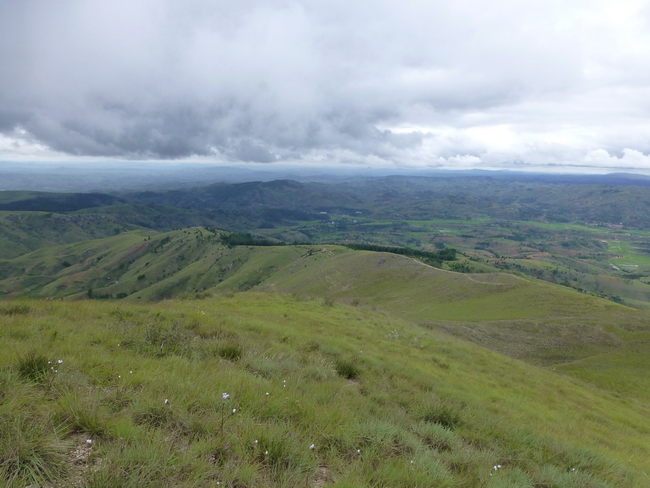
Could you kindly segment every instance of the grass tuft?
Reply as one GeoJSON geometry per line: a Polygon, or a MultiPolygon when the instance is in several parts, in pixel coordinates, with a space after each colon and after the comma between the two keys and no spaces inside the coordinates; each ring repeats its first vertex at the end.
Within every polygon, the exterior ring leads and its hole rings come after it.
{"type": "Polygon", "coordinates": [[[453,430],[462,424],[462,420],[461,416],[453,407],[446,405],[440,405],[436,406],[430,406],[424,409],[421,415],[421,420],[425,422],[439,425],[451,430],[453,430]]]}
{"type": "Polygon", "coordinates": [[[335,362],[335,369],[337,374],[342,377],[346,379],[352,380],[357,379],[360,375],[360,371],[357,365],[349,360],[341,359],[337,359],[335,362]]]}
{"type": "Polygon", "coordinates": [[[45,383],[52,372],[52,367],[46,356],[38,354],[33,350],[26,355],[18,359],[18,369],[19,375],[24,379],[39,384],[45,383]]]}
{"type": "Polygon", "coordinates": [[[23,304],[8,304],[0,307],[0,315],[8,316],[21,315],[25,315],[31,312],[31,307],[23,304]]]}
{"type": "Polygon", "coordinates": [[[66,471],[66,444],[60,439],[64,433],[44,419],[31,419],[23,414],[2,417],[0,421],[0,479],[4,480],[7,486],[15,487],[32,485],[42,486],[47,482],[60,478],[66,471]]]}
{"type": "Polygon", "coordinates": [[[217,352],[220,357],[227,360],[234,362],[238,361],[242,357],[243,353],[243,349],[241,345],[237,344],[226,344],[218,348],[217,352]]]}

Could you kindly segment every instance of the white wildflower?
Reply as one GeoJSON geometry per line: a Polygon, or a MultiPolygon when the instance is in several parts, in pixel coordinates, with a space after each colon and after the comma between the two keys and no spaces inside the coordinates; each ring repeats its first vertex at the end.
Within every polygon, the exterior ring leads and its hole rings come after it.
{"type": "Polygon", "coordinates": [[[225,400],[230,398],[230,395],[227,393],[222,393],[222,398],[225,400]]]}

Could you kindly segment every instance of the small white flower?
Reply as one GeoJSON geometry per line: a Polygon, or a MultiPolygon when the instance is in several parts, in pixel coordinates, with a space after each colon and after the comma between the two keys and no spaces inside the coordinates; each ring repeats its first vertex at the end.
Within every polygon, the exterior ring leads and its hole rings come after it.
{"type": "Polygon", "coordinates": [[[264,395],[269,396],[269,392],[265,392],[267,393],[264,395]]]}
{"type": "Polygon", "coordinates": [[[267,449],[265,452],[265,455],[268,455],[269,453],[269,452],[267,449]]]}
{"type": "Polygon", "coordinates": [[[225,401],[225,399],[229,399],[230,397],[231,396],[227,393],[222,393],[222,397],[225,401]]]}
{"type": "Polygon", "coordinates": [[[164,404],[167,404],[165,405],[169,404],[169,400],[167,399],[165,399],[164,404]]]}
{"type": "Polygon", "coordinates": [[[258,444],[258,440],[257,439],[253,442],[257,445],[258,444]]]}
{"type": "Polygon", "coordinates": [[[357,449],[357,453],[359,453],[360,455],[361,451],[360,449],[359,449],[357,449]]]}
{"type": "Polygon", "coordinates": [[[411,459],[410,464],[414,464],[414,461],[412,460],[411,459]]]}
{"type": "Polygon", "coordinates": [[[314,443],[313,445],[312,443],[309,447],[310,450],[313,450],[315,447],[314,443]]]}
{"type": "Polygon", "coordinates": [[[236,413],[237,410],[234,408],[232,411],[233,414],[236,413]]]}
{"type": "Polygon", "coordinates": [[[57,362],[58,364],[62,364],[63,362],[64,361],[59,359],[57,362]]]}
{"type": "Polygon", "coordinates": [[[121,378],[121,375],[118,375],[118,378],[121,378]]]}
{"type": "Polygon", "coordinates": [[[134,372],[130,371],[129,370],[129,374],[132,374],[134,372]]]}
{"type": "Polygon", "coordinates": [[[93,443],[92,439],[87,439],[87,444],[91,444],[93,443]]]}

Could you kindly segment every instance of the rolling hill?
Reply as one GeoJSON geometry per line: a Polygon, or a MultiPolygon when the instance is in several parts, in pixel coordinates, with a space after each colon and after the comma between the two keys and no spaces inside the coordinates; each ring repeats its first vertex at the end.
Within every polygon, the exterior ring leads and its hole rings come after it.
{"type": "MultiPolygon", "coordinates": [[[[151,235],[143,231],[128,232],[107,238],[42,249],[11,260],[0,260],[0,290],[6,297],[65,298],[121,299],[132,302],[160,301],[164,299],[197,297],[252,290],[283,293],[364,307],[409,321],[424,329],[443,331],[531,364],[550,366],[584,360],[625,350],[634,351],[625,356],[636,365],[645,352],[650,330],[647,313],[542,281],[504,273],[458,273],[426,265],[409,257],[381,252],[355,251],[339,246],[227,246],[222,241],[223,232],[202,227],[151,235]]],[[[628,381],[649,382],[640,369],[628,381]]]]}
{"type": "MultiPolygon", "coordinates": [[[[594,487],[648,487],[650,450],[647,421],[650,410],[650,314],[519,273],[497,272],[490,263],[466,258],[432,267],[405,255],[358,250],[330,244],[235,245],[222,228],[278,227],[295,219],[310,219],[314,225],[333,225],[325,211],[336,208],[367,216],[373,211],[459,213],[501,207],[502,215],[538,214],[545,220],[569,200],[560,186],[543,206],[545,184],[514,185],[508,201],[500,183],[474,196],[454,194],[458,186],[451,178],[431,190],[430,182],[380,180],[343,185],[334,194],[324,185],[307,185],[289,181],[214,186],[192,192],[141,193],[136,197],[51,197],[55,203],[90,205],[64,213],[16,209],[0,212],[0,339],[0,476],[12,486],[139,486],[377,486],[594,487]]],[[[611,193],[602,186],[581,185],[580,194],[613,218],[637,219],[645,204],[641,198],[635,211],[617,209],[617,199],[637,194],[635,187],[611,193]]],[[[44,195],[23,193],[4,196],[4,204],[50,204],[44,195]]],[[[584,238],[580,246],[607,253],[612,244],[584,238]]],[[[417,232],[417,225],[394,220],[387,223],[396,232],[417,232]]]]}

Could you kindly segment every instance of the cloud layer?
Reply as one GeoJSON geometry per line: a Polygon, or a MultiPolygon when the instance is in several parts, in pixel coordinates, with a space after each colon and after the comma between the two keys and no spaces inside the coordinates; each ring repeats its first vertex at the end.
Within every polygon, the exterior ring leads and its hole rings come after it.
{"type": "Polygon", "coordinates": [[[474,0],[380,0],[351,2],[339,0],[110,0],[58,0],[5,0],[0,7],[0,155],[10,158],[50,153],[86,157],[155,159],[202,158],[221,160],[267,162],[287,160],[419,166],[472,167],[582,166],[650,169],[650,64],[649,7],[646,1],[572,0],[484,1],[474,0]]]}

